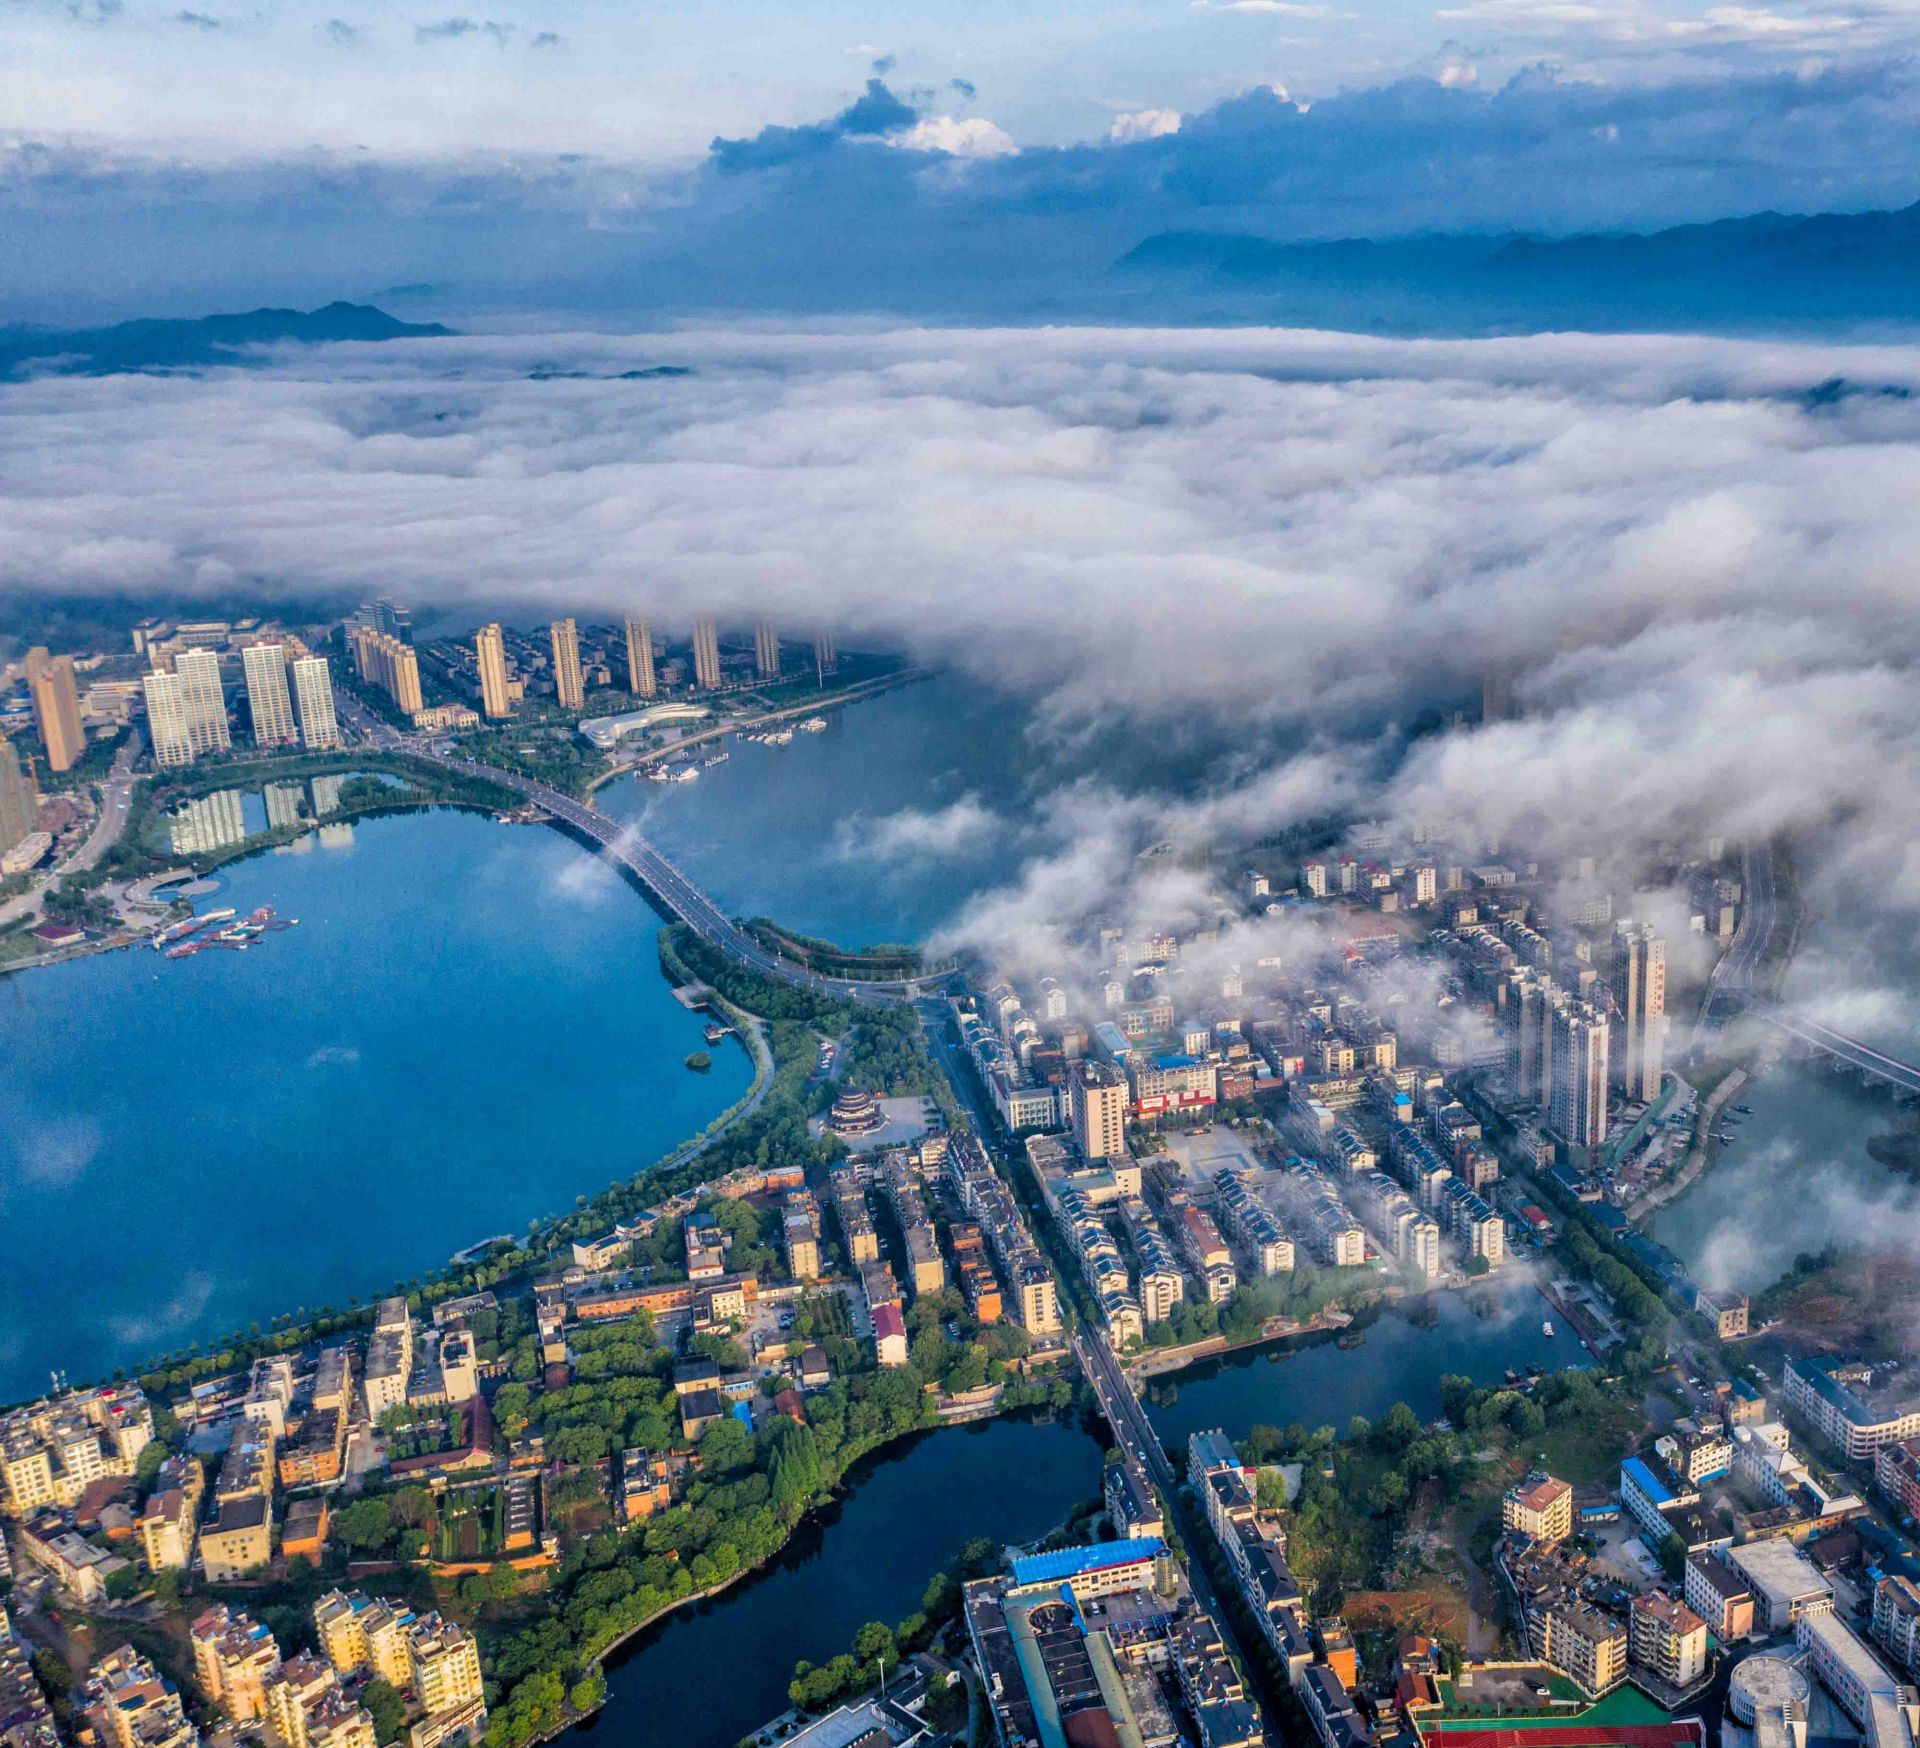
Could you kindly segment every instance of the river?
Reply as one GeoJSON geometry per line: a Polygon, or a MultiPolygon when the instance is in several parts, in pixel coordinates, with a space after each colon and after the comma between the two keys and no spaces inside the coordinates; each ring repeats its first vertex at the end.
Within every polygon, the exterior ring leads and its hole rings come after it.
{"type": "Polygon", "coordinates": [[[1798,1252],[1819,1250],[1829,1243],[1872,1242],[1875,1234],[1913,1233],[1920,1213],[1920,1188],[1868,1154],[1868,1142],[1903,1125],[1889,1093],[1840,1074],[1816,1060],[1779,1060],[1743,1089],[1733,1103],[1751,1106],[1751,1116],[1735,1116],[1731,1141],[1690,1189],[1657,1212],[1648,1230],[1682,1259],[1699,1284],[1757,1294],[1788,1270],[1798,1252]]]}
{"type": "Polygon", "coordinates": [[[1001,1419],[912,1436],[856,1466],[847,1498],[804,1526],[768,1567],[705,1604],[679,1612],[643,1634],[609,1660],[607,1706],[569,1736],[575,1748],[588,1748],[587,1737],[623,1748],[728,1748],[788,1707],[787,1686],[797,1659],[822,1663],[848,1649],[859,1627],[875,1619],[893,1626],[918,1609],[928,1581],[974,1536],[1014,1545],[1038,1539],[1100,1490],[1102,1450],[1083,1430],[1048,1420],[1001,1419]]]}
{"type": "Polygon", "coordinates": [[[787,927],[849,946],[922,941],[980,892],[1015,880],[1025,859],[1050,846],[1045,798],[1084,778],[1181,794],[1229,776],[1232,760],[1248,753],[1200,730],[1088,738],[1046,733],[1028,705],[955,673],[944,672],[826,716],[827,727],[778,746],[730,740],[726,762],[709,767],[694,782],[665,784],[627,777],[602,787],[598,804],[611,816],[635,822],[732,916],[770,915],[787,927]]]}
{"type": "Polygon", "coordinates": [[[1166,1444],[1184,1446],[1192,1431],[1217,1427],[1239,1440],[1254,1424],[1332,1426],[1343,1435],[1352,1416],[1376,1417],[1403,1400],[1425,1421],[1440,1414],[1438,1380],[1453,1372],[1484,1382],[1497,1381],[1508,1367],[1538,1366],[1548,1370],[1590,1363],[1588,1354],[1562,1319],[1549,1337],[1543,1329],[1554,1313],[1528,1278],[1517,1271],[1508,1283],[1391,1302],[1341,1335],[1325,1332],[1234,1352],[1150,1381],[1147,1399],[1153,1424],[1166,1444]],[[1482,1316],[1473,1303],[1492,1309],[1482,1316]]]}
{"type": "Polygon", "coordinates": [[[0,1401],[43,1387],[53,1366],[79,1380],[294,1309],[372,1295],[486,1236],[514,1230],[640,1168],[705,1125],[750,1084],[750,1063],[735,1044],[714,1051],[710,1074],[685,1069],[704,1022],[678,1005],[657,968],[655,913],[602,863],[552,830],[501,827],[482,815],[437,811],[331,825],[298,848],[230,864],[205,907],[273,905],[301,923],[241,954],[212,951],[175,963],[141,947],[0,979],[0,1221],[13,1237],[0,1279],[0,1401]]]}
{"type": "MultiPolygon", "coordinates": [[[[1757,1295],[1787,1271],[1798,1253],[1920,1231],[1920,1186],[1869,1154],[1870,1141],[1913,1126],[1886,1090],[1835,1072],[1823,1057],[1771,1060],[1732,1103],[1752,1107],[1748,1115],[1730,1111],[1732,1140],[1690,1189],[1655,1214],[1649,1233],[1679,1255],[1699,1284],[1757,1295]]],[[[1811,885],[1808,915],[1783,982],[1783,995],[1849,1035],[1910,1061],[1920,1057],[1920,950],[1895,911],[1884,914],[1874,895],[1829,878],[1811,885]]]]}

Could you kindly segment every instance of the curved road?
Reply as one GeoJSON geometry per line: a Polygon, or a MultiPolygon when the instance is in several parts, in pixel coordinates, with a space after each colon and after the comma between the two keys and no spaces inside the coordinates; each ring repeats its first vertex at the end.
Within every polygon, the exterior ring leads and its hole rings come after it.
{"type": "Polygon", "coordinates": [[[522,795],[553,817],[596,844],[637,877],[667,911],[687,923],[704,941],[760,974],[818,994],[867,1003],[909,1001],[945,981],[945,976],[875,982],[826,977],[773,953],[731,920],[656,847],[636,830],[530,778],[471,760],[412,747],[413,755],[449,769],[485,779],[522,795]]]}

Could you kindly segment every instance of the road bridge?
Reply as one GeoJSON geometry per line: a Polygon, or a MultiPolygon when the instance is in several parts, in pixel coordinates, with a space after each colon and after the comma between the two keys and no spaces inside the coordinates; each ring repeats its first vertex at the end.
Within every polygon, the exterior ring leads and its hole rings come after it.
{"type": "Polygon", "coordinates": [[[481,778],[520,794],[568,830],[592,843],[610,860],[627,870],[666,913],[686,923],[704,941],[757,973],[818,994],[865,1003],[910,1001],[945,982],[945,974],[916,979],[869,981],[831,977],[816,973],[770,950],[726,915],[706,894],[636,828],[524,775],[456,756],[414,748],[414,755],[469,776],[481,778]]]}
{"type": "Polygon", "coordinates": [[[1901,1096],[1920,1097],[1920,1067],[1868,1046],[1815,1021],[1789,1011],[1754,1008],[1755,1016],[1805,1047],[1825,1055],[1839,1065],[1891,1086],[1901,1096]]]}

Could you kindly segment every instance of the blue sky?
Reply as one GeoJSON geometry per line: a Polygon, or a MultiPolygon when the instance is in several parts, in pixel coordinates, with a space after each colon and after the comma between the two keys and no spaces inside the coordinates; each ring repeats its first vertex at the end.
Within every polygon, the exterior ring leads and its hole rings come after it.
{"type": "Polygon", "coordinates": [[[1920,195],[1912,167],[1920,88],[1910,56],[1915,0],[1138,0],[1068,7],[764,0],[640,9],[591,0],[500,0],[497,12],[300,0],[5,0],[0,12],[0,216],[16,246],[0,259],[0,317],[43,321],[252,302],[377,297],[399,284],[430,284],[442,315],[499,307],[911,308],[952,287],[978,307],[1044,281],[1031,312],[1158,230],[1227,230],[1286,240],[1462,231],[1640,229],[1772,208],[1798,212],[1904,206],[1920,195]]]}
{"type": "Polygon", "coordinates": [[[1808,67],[1908,47],[1914,13],[1888,0],[1437,0],[1142,0],[1036,8],[1003,0],[897,6],[870,0],[737,0],[639,8],[596,0],[498,0],[498,8],[467,12],[444,0],[403,8],[346,0],[10,0],[0,25],[0,112],[18,135],[93,140],[205,162],[320,150],[410,159],[473,152],[582,152],[623,161],[659,162],[698,155],[711,137],[815,120],[849,100],[877,61],[898,90],[920,92],[930,113],[990,124],[1020,146],[1104,139],[1123,117],[1190,115],[1258,85],[1276,84],[1303,101],[1419,75],[1487,89],[1542,61],[1569,77],[1620,84],[1808,67]]]}

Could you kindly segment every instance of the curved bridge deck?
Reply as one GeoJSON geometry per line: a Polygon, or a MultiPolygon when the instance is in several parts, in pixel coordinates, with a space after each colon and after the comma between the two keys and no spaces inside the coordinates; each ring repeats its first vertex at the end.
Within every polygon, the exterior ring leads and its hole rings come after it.
{"type": "Polygon", "coordinates": [[[816,993],[862,1002],[911,1000],[945,980],[944,976],[872,982],[823,976],[770,951],[727,916],[706,894],[636,828],[612,818],[532,779],[477,762],[439,754],[419,754],[437,764],[490,781],[521,794],[567,828],[598,846],[603,854],[633,875],[664,911],[689,925],[704,940],[757,973],[816,993]]]}

